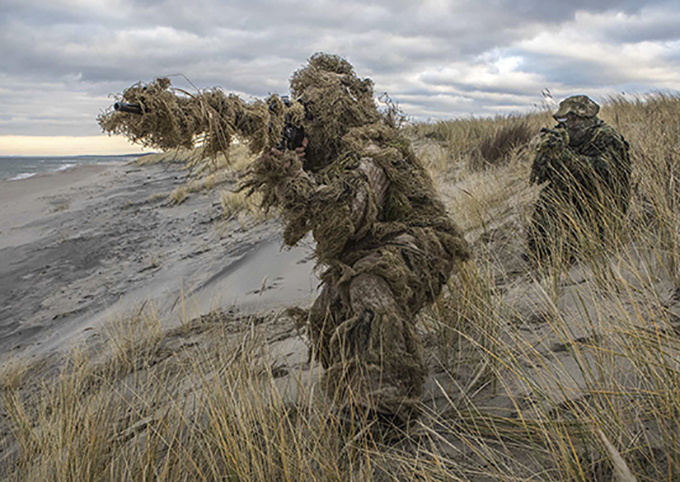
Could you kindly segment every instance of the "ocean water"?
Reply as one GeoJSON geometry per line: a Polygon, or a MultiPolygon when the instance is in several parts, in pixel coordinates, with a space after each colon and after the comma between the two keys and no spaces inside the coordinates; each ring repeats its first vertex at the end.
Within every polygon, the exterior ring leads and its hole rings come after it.
{"type": "Polygon", "coordinates": [[[120,156],[0,156],[0,180],[7,180],[11,181],[29,178],[43,172],[51,172],[63,170],[80,165],[89,164],[123,163],[132,161],[140,155],[124,155],[120,156]]]}

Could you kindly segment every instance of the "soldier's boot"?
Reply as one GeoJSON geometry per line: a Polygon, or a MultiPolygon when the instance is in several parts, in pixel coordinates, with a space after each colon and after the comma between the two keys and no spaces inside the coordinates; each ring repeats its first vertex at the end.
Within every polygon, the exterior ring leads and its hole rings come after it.
{"type": "Polygon", "coordinates": [[[330,340],[330,348],[332,363],[325,374],[326,387],[333,394],[340,413],[351,413],[353,421],[362,420],[404,428],[412,418],[416,417],[426,375],[426,370],[422,361],[422,347],[414,329],[414,321],[407,318],[397,303],[387,282],[381,277],[366,272],[355,277],[350,284],[350,302],[354,316],[337,326],[330,340]]]}

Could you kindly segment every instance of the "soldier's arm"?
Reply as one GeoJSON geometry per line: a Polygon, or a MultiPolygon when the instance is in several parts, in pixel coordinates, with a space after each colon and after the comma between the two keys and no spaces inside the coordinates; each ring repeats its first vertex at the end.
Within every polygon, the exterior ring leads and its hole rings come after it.
{"type": "Polygon", "coordinates": [[[575,175],[586,178],[595,175],[611,188],[619,187],[622,183],[627,186],[631,168],[627,142],[619,135],[609,128],[605,128],[594,137],[588,152],[593,155],[580,154],[569,148],[565,149],[563,160],[568,169],[575,175]]]}
{"type": "Polygon", "coordinates": [[[601,153],[592,160],[593,168],[603,180],[613,187],[615,184],[624,183],[627,185],[631,170],[631,165],[629,151],[629,146],[623,137],[614,132],[609,128],[601,134],[599,141],[597,139],[596,146],[601,153]]]}
{"type": "Polygon", "coordinates": [[[561,159],[564,150],[569,141],[567,131],[562,128],[557,128],[549,129],[545,128],[541,130],[540,139],[532,165],[530,177],[530,183],[542,184],[542,183],[552,179],[563,170],[561,159]]]}
{"type": "Polygon", "coordinates": [[[389,183],[389,182],[384,170],[370,157],[361,158],[360,164],[357,170],[365,177],[365,182],[360,183],[354,194],[350,210],[350,217],[356,231],[361,228],[369,228],[375,221],[377,213],[372,213],[371,206],[375,206],[377,210],[383,206],[389,183]]]}
{"type": "Polygon", "coordinates": [[[361,159],[357,168],[351,169],[326,184],[300,168],[295,169],[287,177],[282,179],[277,188],[277,194],[286,226],[284,236],[285,244],[294,244],[308,232],[312,231],[321,251],[330,255],[340,253],[348,241],[363,236],[372,226],[384,201],[389,183],[384,171],[372,158],[366,157],[361,159]]]}

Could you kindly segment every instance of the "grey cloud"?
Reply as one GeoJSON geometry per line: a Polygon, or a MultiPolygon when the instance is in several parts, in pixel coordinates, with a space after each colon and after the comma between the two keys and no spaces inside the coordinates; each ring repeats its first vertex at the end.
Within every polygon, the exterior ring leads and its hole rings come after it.
{"type": "Polygon", "coordinates": [[[678,26],[680,22],[680,12],[653,8],[644,10],[645,15],[638,14],[630,16],[620,17],[598,25],[597,35],[604,40],[616,43],[627,43],[663,41],[677,41],[680,37],[678,26]]]}
{"type": "Polygon", "coordinates": [[[110,102],[106,95],[80,91],[81,83],[74,79],[57,82],[25,83],[23,79],[0,75],[0,103],[3,107],[3,118],[0,122],[0,134],[8,135],[95,135],[100,131],[93,120],[105,105],[110,102]],[[78,95],[72,94],[78,88],[78,95]]]}
{"type": "Polygon", "coordinates": [[[438,86],[446,85],[447,87],[452,88],[459,92],[464,93],[474,92],[483,93],[505,94],[510,95],[532,95],[540,91],[540,86],[534,84],[528,85],[513,85],[510,83],[502,83],[491,85],[486,85],[476,82],[473,83],[449,79],[443,80],[436,75],[430,74],[422,77],[422,79],[427,85],[438,86]]]}
{"type": "Polygon", "coordinates": [[[505,3],[520,16],[527,18],[556,22],[562,22],[574,19],[575,12],[580,11],[595,12],[597,13],[609,11],[623,12],[630,13],[639,11],[643,5],[656,4],[662,4],[667,3],[662,1],[658,2],[642,2],[638,0],[600,0],[596,1],[588,0],[580,0],[565,2],[553,2],[537,0],[513,0],[505,3]]]}
{"type": "MultiPolygon", "coordinates": [[[[647,83],[621,75],[620,70],[597,62],[524,51],[515,45],[544,31],[556,32],[575,22],[577,10],[603,16],[596,37],[607,43],[678,39],[666,18],[677,18],[678,8],[671,3],[634,1],[570,2],[518,0],[428,2],[405,0],[385,0],[338,2],[330,0],[291,0],[286,2],[263,0],[221,2],[217,0],[120,0],[110,3],[57,0],[47,3],[36,0],[6,0],[0,4],[0,133],[80,134],[98,132],[93,117],[110,102],[106,96],[133,83],[164,75],[183,74],[199,87],[219,86],[247,97],[287,91],[289,76],[316,50],[338,53],[353,61],[359,75],[375,78],[377,91],[387,91],[416,117],[447,116],[531,108],[542,87],[599,89],[605,84],[654,86],[654,78],[647,83]],[[519,71],[536,76],[531,81],[506,78],[490,69],[491,81],[478,83],[475,76],[443,76],[436,74],[454,63],[472,68],[487,65],[509,55],[523,58],[519,71]],[[606,21],[614,12],[626,12],[629,22],[606,21]],[[650,8],[663,14],[649,17],[650,8]]],[[[675,63],[680,47],[667,53],[666,62],[675,63]]],[[[178,75],[172,81],[190,89],[190,84],[178,75]]]]}
{"type": "Polygon", "coordinates": [[[529,54],[524,57],[525,61],[523,67],[527,70],[540,74],[548,85],[560,84],[569,85],[577,85],[584,88],[624,83],[629,79],[622,77],[620,71],[593,61],[575,59],[557,55],[529,54]]]}

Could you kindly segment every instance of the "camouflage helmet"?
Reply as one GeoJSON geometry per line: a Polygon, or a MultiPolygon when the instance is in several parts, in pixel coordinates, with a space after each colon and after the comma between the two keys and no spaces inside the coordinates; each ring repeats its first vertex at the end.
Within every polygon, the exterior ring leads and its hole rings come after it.
{"type": "Polygon", "coordinates": [[[599,105],[585,95],[579,95],[575,96],[572,96],[562,101],[559,105],[558,111],[552,116],[558,120],[566,118],[570,113],[583,118],[591,118],[596,116],[600,109],[599,105]]]}

